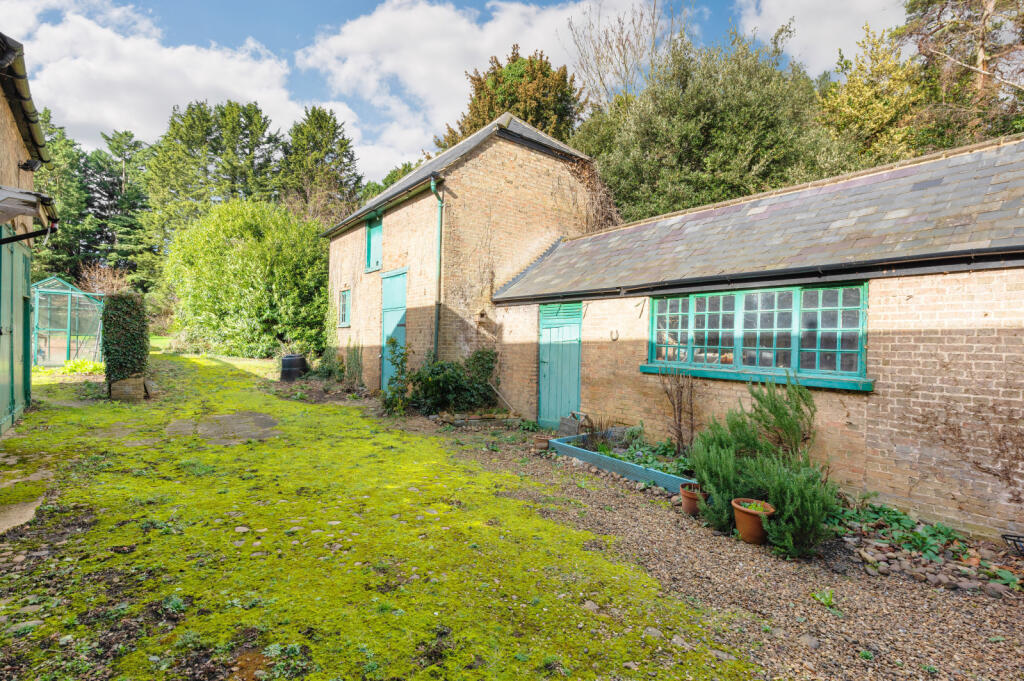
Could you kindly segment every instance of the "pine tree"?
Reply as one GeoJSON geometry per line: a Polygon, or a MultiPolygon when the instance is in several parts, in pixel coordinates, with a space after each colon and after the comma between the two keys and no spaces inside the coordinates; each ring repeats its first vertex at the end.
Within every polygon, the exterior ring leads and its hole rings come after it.
{"type": "Polygon", "coordinates": [[[285,202],[298,216],[327,223],[340,219],[357,206],[362,178],[357,168],[352,141],[346,136],[343,123],[339,121],[332,110],[315,106],[306,109],[304,117],[292,126],[285,144],[279,180],[282,196],[285,202]]]}

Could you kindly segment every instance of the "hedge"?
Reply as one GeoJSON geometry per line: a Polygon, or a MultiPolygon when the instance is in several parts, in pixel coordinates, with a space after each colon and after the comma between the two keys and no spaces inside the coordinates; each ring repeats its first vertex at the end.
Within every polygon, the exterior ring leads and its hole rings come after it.
{"type": "Polygon", "coordinates": [[[144,298],[141,294],[129,291],[110,294],[105,299],[102,314],[102,343],[101,348],[106,367],[106,379],[109,384],[144,372],[147,366],[149,351],[149,337],[144,298]]]}

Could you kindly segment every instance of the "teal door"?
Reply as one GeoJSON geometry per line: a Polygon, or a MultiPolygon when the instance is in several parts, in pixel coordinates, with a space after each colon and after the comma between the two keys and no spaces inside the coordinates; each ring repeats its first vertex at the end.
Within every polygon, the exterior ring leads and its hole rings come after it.
{"type": "Polygon", "coordinates": [[[546,428],[557,428],[561,418],[579,410],[580,404],[580,376],[582,307],[580,303],[540,305],[538,423],[546,428]]]}
{"type": "Polygon", "coordinates": [[[389,358],[387,343],[390,338],[394,338],[400,347],[405,347],[406,341],[406,270],[404,269],[387,273],[381,276],[382,288],[382,333],[383,349],[381,354],[382,360],[382,368],[381,372],[382,380],[381,389],[386,388],[389,380],[394,372],[394,368],[389,358]]]}

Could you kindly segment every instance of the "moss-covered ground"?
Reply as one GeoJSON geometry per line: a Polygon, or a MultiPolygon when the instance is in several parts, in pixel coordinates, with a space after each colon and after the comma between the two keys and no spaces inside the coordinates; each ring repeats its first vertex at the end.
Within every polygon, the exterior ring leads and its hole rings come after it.
{"type": "Polygon", "coordinates": [[[549,520],[519,499],[526,486],[543,495],[543,486],[511,474],[487,471],[454,456],[442,439],[406,432],[342,403],[307,404],[260,388],[259,363],[153,355],[153,366],[161,397],[135,406],[98,399],[96,386],[53,374],[37,377],[37,406],[0,446],[5,467],[32,468],[31,460],[45,461],[55,474],[35,521],[6,535],[0,549],[0,678],[65,679],[277,679],[643,678],[746,679],[754,672],[736,651],[718,650],[710,637],[712,615],[664,593],[642,569],[586,548],[595,537],[549,520]],[[239,413],[242,425],[234,429],[230,415],[239,413]]]}

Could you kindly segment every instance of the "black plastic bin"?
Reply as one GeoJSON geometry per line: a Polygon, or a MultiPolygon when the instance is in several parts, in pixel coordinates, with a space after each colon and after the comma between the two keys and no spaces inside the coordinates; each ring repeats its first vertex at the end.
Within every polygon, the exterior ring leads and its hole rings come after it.
{"type": "Polygon", "coordinates": [[[282,356],[281,361],[281,371],[280,376],[281,380],[286,382],[293,381],[302,376],[306,373],[308,369],[306,360],[303,355],[295,354],[287,354],[282,356]]]}

